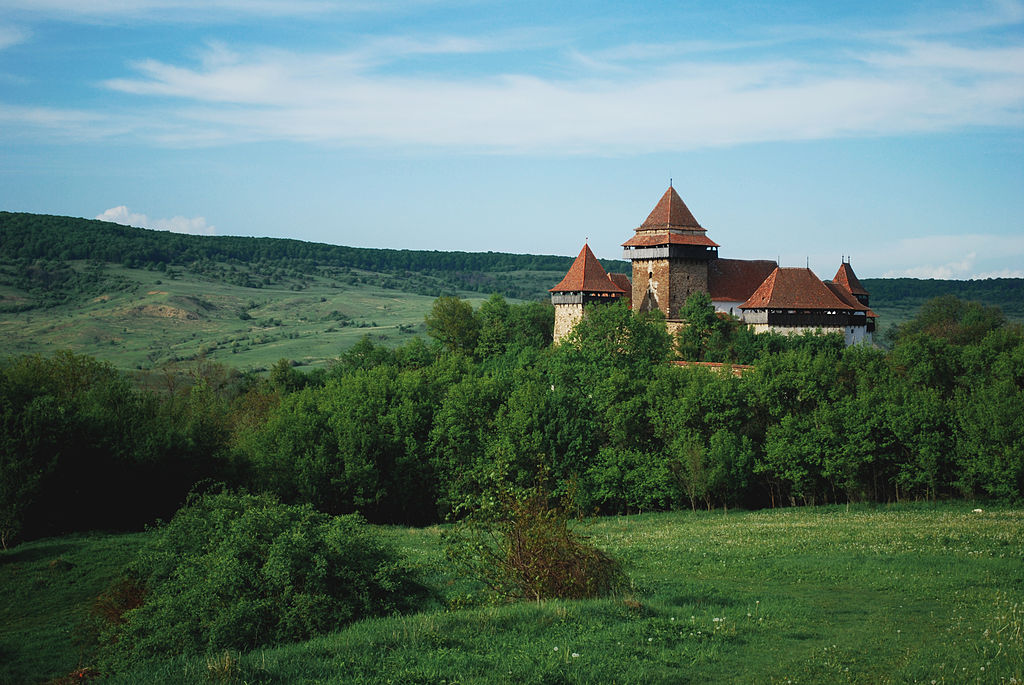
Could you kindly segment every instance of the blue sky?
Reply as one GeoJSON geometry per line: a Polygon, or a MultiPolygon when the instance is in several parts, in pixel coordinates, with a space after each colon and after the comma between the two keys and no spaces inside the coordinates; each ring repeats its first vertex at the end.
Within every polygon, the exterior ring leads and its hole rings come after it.
{"type": "Polygon", "coordinates": [[[586,239],[599,257],[615,258],[671,181],[726,258],[779,258],[784,266],[810,265],[822,278],[830,278],[846,254],[861,277],[902,276],[949,278],[1024,277],[1024,3],[1016,0],[957,2],[495,2],[467,0],[0,0],[0,209],[103,218],[154,228],[199,233],[285,237],[356,246],[575,255],[586,239]]]}

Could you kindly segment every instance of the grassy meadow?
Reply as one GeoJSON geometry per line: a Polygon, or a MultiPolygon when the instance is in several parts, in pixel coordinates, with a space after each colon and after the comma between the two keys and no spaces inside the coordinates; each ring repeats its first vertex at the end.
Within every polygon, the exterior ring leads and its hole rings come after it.
{"type": "MultiPolygon", "coordinates": [[[[612,599],[493,605],[481,602],[471,581],[452,577],[443,556],[440,527],[418,529],[383,527],[379,529],[423,568],[441,596],[435,609],[413,615],[361,621],[315,640],[241,654],[231,652],[165,661],[103,682],[392,683],[1017,683],[1024,682],[1024,510],[995,506],[977,514],[970,503],[802,508],[741,512],[684,512],[601,518],[586,524],[593,541],[623,561],[633,582],[630,592],[612,599]]],[[[96,534],[28,542],[0,555],[0,585],[6,589],[0,611],[0,683],[45,682],[91,664],[72,639],[90,601],[112,578],[147,534],[96,534]]]]}

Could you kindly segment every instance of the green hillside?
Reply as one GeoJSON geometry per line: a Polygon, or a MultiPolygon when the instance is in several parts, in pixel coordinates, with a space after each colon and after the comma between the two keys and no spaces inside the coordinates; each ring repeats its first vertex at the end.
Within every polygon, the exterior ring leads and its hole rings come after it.
{"type": "MultiPolygon", "coordinates": [[[[3,354],[46,352],[66,348],[106,360],[123,369],[156,368],[169,362],[207,358],[245,369],[262,369],[283,357],[307,364],[317,364],[334,357],[367,334],[377,341],[394,342],[422,330],[422,321],[435,297],[393,290],[369,283],[341,284],[324,277],[289,278],[260,288],[247,288],[184,270],[171,276],[161,272],[107,265],[99,269],[103,276],[86,291],[59,304],[0,313],[3,354]]],[[[26,302],[31,295],[5,284],[1,292],[6,303],[26,302]]],[[[72,271],[97,271],[97,267],[70,262],[72,271]]],[[[464,297],[480,297],[476,292],[456,291],[464,297]]]]}
{"type": "MultiPolygon", "coordinates": [[[[110,682],[215,683],[351,682],[468,683],[740,683],[899,683],[1020,682],[1024,668],[1024,607],[1019,577],[1024,539],[1024,511],[1002,506],[975,513],[971,504],[949,503],[940,505],[827,507],[720,513],[680,512],[600,519],[587,528],[594,542],[625,561],[635,587],[624,596],[607,599],[481,606],[471,603],[472,582],[456,577],[442,552],[441,528],[377,527],[439,588],[446,607],[399,616],[366,619],[311,640],[245,652],[230,651],[163,659],[111,678],[110,682]]],[[[0,606],[0,649],[6,664],[0,683],[26,683],[67,676],[58,682],[82,682],[75,676],[99,676],[93,655],[74,641],[95,597],[107,587],[153,533],[108,534],[93,533],[38,540],[0,554],[0,581],[14,600],[0,606]]]]}
{"type": "MultiPolygon", "coordinates": [[[[477,303],[495,291],[512,300],[546,300],[548,288],[561,279],[572,262],[571,257],[354,248],[284,239],[186,235],[128,227],[103,221],[0,211],[0,354],[37,353],[67,348],[108,360],[123,369],[155,368],[170,362],[206,358],[244,369],[264,369],[281,357],[312,365],[324,363],[368,334],[390,345],[422,332],[423,318],[437,295],[456,295],[477,303]]],[[[1010,319],[1024,322],[1024,279],[949,281],[906,279],[864,279],[881,331],[911,318],[927,298],[947,294],[1000,306],[1010,319]]],[[[603,262],[607,270],[628,273],[629,263],[613,260],[603,262]]]]}
{"type": "Polygon", "coordinates": [[[477,303],[495,291],[512,300],[546,300],[548,288],[562,277],[573,260],[567,257],[350,248],[282,239],[194,236],[127,227],[94,220],[0,212],[0,355],[68,349],[105,359],[124,369],[155,368],[170,362],[207,358],[244,369],[263,369],[282,357],[308,364],[324,363],[368,334],[378,342],[393,343],[422,332],[424,316],[438,295],[456,295],[477,303]]]}

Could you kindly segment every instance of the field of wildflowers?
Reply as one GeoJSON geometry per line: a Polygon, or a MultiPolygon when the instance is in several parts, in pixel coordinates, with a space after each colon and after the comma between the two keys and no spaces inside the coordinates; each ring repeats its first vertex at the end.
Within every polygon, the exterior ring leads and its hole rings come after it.
{"type": "MultiPolygon", "coordinates": [[[[414,615],[361,621],[337,633],[301,643],[241,654],[228,653],[161,661],[108,682],[560,683],[975,683],[1024,683],[1024,509],[950,503],[933,505],[827,507],[739,512],[683,512],[597,519],[586,527],[594,542],[622,560],[633,584],[626,594],[611,599],[492,605],[477,600],[472,583],[451,576],[440,546],[441,528],[384,528],[385,533],[428,569],[449,606],[414,615]]],[[[31,574],[52,574],[43,555],[36,560],[13,563],[0,556],[0,583],[15,579],[26,586],[17,602],[31,602],[31,574]]],[[[19,634],[10,621],[17,608],[2,608],[0,645],[5,657],[17,655],[19,634]]],[[[72,671],[75,662],[53,665],[35,681],[72,671]]],[[[63,557],[76,564],[76,539],[67,544],[63,557]]]]}

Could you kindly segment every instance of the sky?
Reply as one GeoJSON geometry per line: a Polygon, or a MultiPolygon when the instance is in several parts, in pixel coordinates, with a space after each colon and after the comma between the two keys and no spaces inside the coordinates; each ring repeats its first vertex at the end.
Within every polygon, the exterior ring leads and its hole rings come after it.
{"type": "Polygon", "coordinates": [[[844,256],[862,277],[973,278],[1024,277],[1024,1],[751,1],[667,2],[423,0],[0,0],[0,210],[99,218],[148,228],[200,234],[270,236],[363,247],[576,255],[586,241],[600,258],[622,258],[621,248],[671,183],[726,258],[778,259],[782,266],[809,266],[822,278],[831,278],[844,256]]]}

